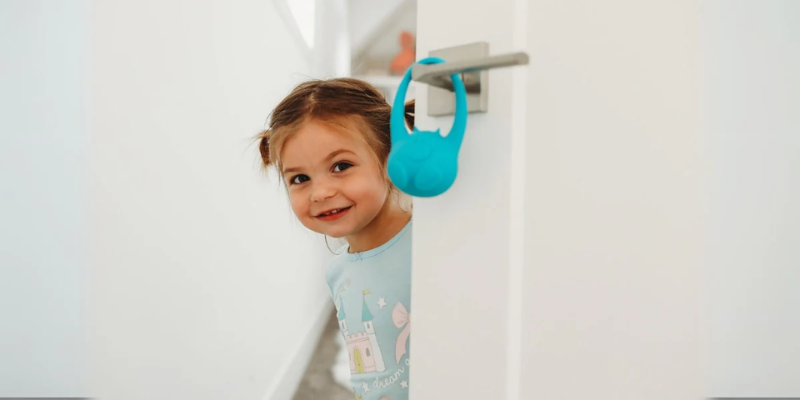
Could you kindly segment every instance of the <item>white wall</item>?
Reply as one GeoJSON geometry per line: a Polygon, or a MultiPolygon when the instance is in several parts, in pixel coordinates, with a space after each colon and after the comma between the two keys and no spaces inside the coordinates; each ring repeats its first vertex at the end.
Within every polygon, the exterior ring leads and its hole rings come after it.
{"type": "Polygon", "coordinates": [[[86,213],[87,156],[85,60],[86,49],[86,3],[82,1],[40,1],[19,0],[0,2],[0,398],[43,397],[84,397],[89,395],[86,333],[87,315],[86,213]]]}
{"type": "Polygon", "coordinates": [[[282,190],[258,174],[257,149],[249,140],[263,125],[268,113],[294,84],[306,78],[310,67],[270,1],[218,1],[199,2],[121,1],[92,1],[89,21],[91,40],[91,144],[90,232],[93,314],[94,396],[101,399],[284,399],[290,397],[293,381],[279,381],[284,373],[294,377],[292,361],[302,345],[309,356],[316,337],[307,339],[330,302],[324,284],[324,259],[327,252],[321,237],[308,234],[292,216],[282,190]]]}
{"type": "MultiPolygon", "coordinates": [[[[704,115],[706,101],[699,77],[702,62],[697,41],[700,22],[694,1],[632,2],[493,1],[418,0],[418,58],[425,57],[430,50],[486,40],[493,55],[526,50],[531,61],[528,67],[490,71],[489,113],[471,115],[461,154],[460,176],[450,191],[437,198],[415,200],[413,323],[411,394],[414,400],[446,398],[557,399],[701,399],[708,394],[705,248],[707,235],[708,165],[704,115]],[[459,18],[450,18],[453,9],[459,9],[459,18]]],[[[427,87],[420,86],[417,119],[422,129],[448,128],[452,118],[431,118],[424,114],[427,87]]]]}
{"type": "MultiPolygon", "coordinates": [[[[380,71],[381,75],[389,75],[388,69],[392,61],[403,49],[400,42],[400,32],[407,31],[416,37],[417,9],[415,1],[408,0],[392,10],[392,14],[366,38],[360,49],[354,49],[355,59],[362,60],[367,64],[365,73],[375,74],[380,71]],[[370,67],[378,71],[369,71],[370,67]]],[[[361,10],[354,12],[358,18],[358,22],[370,19],[370,15],[361,10]]],[[[362,24],[356,23],[350,26],[357,26],[362,24]]]]}
{"type": "Polygon", "coordinates": [[[348,31],[351,45],[354,53],[359,53],[363,51],[365,47],[374,41],[374,36],[381,31],[381,27],[392,22],[388,20],[400,7],[405,7],[405,3],[415,0],[385,0],[381,1],[365,0],[348,0],[349,17],[354,23],[349,24],[348,31]]]}
{"type": "Polygon", "coordinates": [[[793,1],[750,2],[737,0],[705,2],[710,63],[708,73],[709,88],[714,94],[712,118],[714,174],[713,197],[714,239],[711,255],[714,267],[713,359],[714,363],[713,395],[720,397],[781,398],[800,397],[800,231],[800,103],[800,27],[796,24],[800,14],[800,3],[793,1]]]}
{"type": "Polygon", "coordinates": [[[348,2],[344,0],[316,0],[315,11],[315,38],[311,72],[315,78],[329,78],[350,76],[351,71],[351,49],[348,13],[348,2]]]}

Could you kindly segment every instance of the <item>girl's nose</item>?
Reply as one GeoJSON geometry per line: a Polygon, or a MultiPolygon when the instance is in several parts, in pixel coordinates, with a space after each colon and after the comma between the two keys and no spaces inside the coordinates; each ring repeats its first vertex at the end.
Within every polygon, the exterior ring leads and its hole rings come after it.
{"type": "Polygon", "coordinates": [[[331,198],[336,195],[336,189],[329,185],[315,185],[311,195],[311,202],[319,202],[324,201],[331,198]]]}

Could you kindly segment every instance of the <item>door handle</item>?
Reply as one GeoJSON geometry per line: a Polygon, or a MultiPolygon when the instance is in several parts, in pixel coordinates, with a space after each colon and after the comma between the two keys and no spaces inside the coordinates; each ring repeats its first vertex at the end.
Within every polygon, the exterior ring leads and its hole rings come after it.
{"type": "Polygon", "coordinates": [[[462,74],[462,78],[468,93],[474,92],[479,94],[480,86],[480,75],[476,73],[483,70],[529,64],[529,58],[527,54],[523,52],[515,53],[457,61],[449,61],[445,63],[432,65],[417,64],[412,69],[412,80],[424,83],[454,92],[454,88],[450,75],[455,74],[462,74]]]}
{"type": "Polygon", "coordinates": [[[524,65],[529,63],[528,53],[520,52],[490,56],[489,51],[489,44],[485,42],[477,42],[469,44],[434,50],[429,53],[430,57],[444,59],[445,63],[428,65],[416,63],[411,68],[411,77],[414,81],[428,84],[428,94],[427,115],[432,116],[454,115],[456,110],[453,85],[451,75],[459,76],[464,83],[467,95],[467,113],[479,113],[488,111],[489,70],[492,69],[524,65]]]}

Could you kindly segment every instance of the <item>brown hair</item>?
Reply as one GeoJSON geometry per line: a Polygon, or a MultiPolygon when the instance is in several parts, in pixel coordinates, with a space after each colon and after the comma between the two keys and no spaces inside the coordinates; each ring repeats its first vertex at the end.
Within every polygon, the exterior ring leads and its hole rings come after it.
{"type": "MultiPolygon", "coordinates": [[[[283,145],[306,121],[313,120],[347,129],[353,127],[343,122],[346,118],[356,124],[361,138],[365,141],[376,157],[384,173],[391,147],[390,120],[392,109],[381,92],[369,83],[354,78],[338,78],[325,80],[313,80],[302,83],[295,87],[292,92],[281,101],[270,114],[268,128],[257,136],[263,168],[274,166],[282,176],[280,155],[283,145]]],[[[404,117],[408,126],[413,128],[415,101],[405,103],[404,117]]]]}

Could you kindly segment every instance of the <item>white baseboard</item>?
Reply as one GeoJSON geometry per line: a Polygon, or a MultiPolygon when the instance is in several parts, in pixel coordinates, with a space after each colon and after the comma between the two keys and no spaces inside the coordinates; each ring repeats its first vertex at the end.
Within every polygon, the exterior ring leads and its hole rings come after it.
{"type": "Polygon", "coordinates": [[[265,400],[291,400],[294,395],[314,353],[318,342],[323,332],[329,316],[333,308],[333,304],[329,297],[326,296],[323,303],[320,305],[313,324],[305,335],[302,341],[298,346],[291,354],[281,367],[271,386],[262,399],[265,400]]]}

